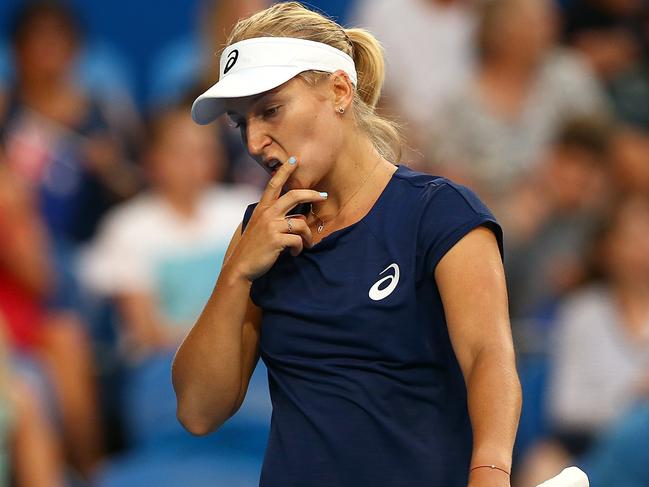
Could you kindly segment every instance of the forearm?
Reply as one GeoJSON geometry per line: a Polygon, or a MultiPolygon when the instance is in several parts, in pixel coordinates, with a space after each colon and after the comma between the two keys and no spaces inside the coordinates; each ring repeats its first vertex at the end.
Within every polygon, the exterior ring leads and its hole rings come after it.
{"type": "Polygon", "coordinates": [[[232,269],[225,265],[222,270],[214,290],[198,320],[179,348],[173,363],[172,378],[178,401],[178,417],[186,428],[196,434],[204,434],[216,428],[230,417],[236,407],[242,384],[242,368],[244,353],[242,336],[251,282],[240,276],[232,269]]]}
{"type": "Polygon", "coordinates": [[[45,416],[44,412],[40,409],[38,399],[26,384],[19,380],[12,380],[11,389],[12,401],[16,411],[15,422],[10,440],[12,467],[15,478],[15,486],[20,487],[38,486],[43,487],[60,487],[64,486],[62,463],[61,457],[55,434],[45,416]]]}
{"type": "MultiPolygon", "coordinates": [[[[486,349],[479,353],[467,378],[468,404],[473,432],[473,448],[471,466],[493,465],[511,472],[512,453],[521,407],[521,389],[516,370],[514,353],[511,347],[486,349]]],[[[476,475],[484,475],[486,468],[474,471],[476,475]]]]}

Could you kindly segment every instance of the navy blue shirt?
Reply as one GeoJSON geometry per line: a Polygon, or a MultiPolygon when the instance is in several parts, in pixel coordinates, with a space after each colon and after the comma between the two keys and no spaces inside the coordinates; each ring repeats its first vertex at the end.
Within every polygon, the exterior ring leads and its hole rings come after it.
{"type": "MultiPolygon", "coordinates": [[[[261,487],[403,486],[412,487],[466,487],[472,444],[465,383],[450,341],[441,299],[434,277],[435,266],[451,247],[476,226],[485,225],[494,231],[502,254],[502,232],[490,210],[468,189],[446,179],[416,172],[400,165],[371,210],[359,222],[334,232],[294,258],[285,250],[267,273],[253,282],[250,299],[263,310],[259,353],[267,367],[273,409],[270,436],[260,480],[261,487]]],[[[244,218],[244,229],[256,205],[249,206],[244,218]]]]}

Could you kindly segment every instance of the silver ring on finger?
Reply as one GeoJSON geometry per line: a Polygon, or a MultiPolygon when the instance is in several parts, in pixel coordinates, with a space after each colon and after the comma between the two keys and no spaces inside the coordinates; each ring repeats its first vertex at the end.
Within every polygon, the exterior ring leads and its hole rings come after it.
{"type": "Polygon", "coordinates": [[[285,217],[286,222],[288,227],[288,232],[292,234],[293,232],[293,228],[291,222],[291,218],[289,217],[285,217]]]}

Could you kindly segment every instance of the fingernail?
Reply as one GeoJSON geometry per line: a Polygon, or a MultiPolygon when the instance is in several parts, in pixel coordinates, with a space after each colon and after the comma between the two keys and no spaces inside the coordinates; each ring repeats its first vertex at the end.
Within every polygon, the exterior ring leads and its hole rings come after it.
{"type": "Polygon", "coordinates": [[[288,159],[288,163],[292,165],[294,165],[297,161],[296,157],[292,156],[288,159]]]}
{"type": "Polygon", "coordinates": [[[321,197],[326,198],[324,199],[328,198],[328,193],[326,192],[321,192],[319,193],[321,197]]]}

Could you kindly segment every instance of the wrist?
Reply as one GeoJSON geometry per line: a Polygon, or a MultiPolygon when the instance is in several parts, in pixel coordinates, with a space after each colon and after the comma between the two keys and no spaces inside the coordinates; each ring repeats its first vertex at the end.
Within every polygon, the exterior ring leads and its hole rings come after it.
{"type": "Polygon", "coordinates": [[[220,272],[219,280],[228,286],[232,286],[243,285],[250,287],[252,284],[252,280],[248,277],[246,273],[241,270],[235,263],[230,261],[224,264],[220,272]]]}
{"type": "Polygon", "coordinates": [[[498,472],[509,477],[511,473],[509,469],[499,466],[495,464],[482,464],[478,465],[472,465],[469,470],[471,474],[474,471],[483,469],[489,471],[493,471],[494,473],[498,472]]]}
{"type": "Polygon", "coordinates": [[[512,459],[512,452],[510,448],[504,448],[493,442],[488,443],[483,443],[479,445],[475,445],[471,457],[470,468],[487,465],[488,466],[494,465],[511,473],[512,459]]]}
{"type": "Polygon", "coordinates": [[[497,487],[511,487],[511,479],[510,474],[495,468],[491,468],[492,463],[483,468],[474,468],[482,465],[475,465],[470,468],[469,476],[468,487],[480,487],[484,486],[497,487]]]}

